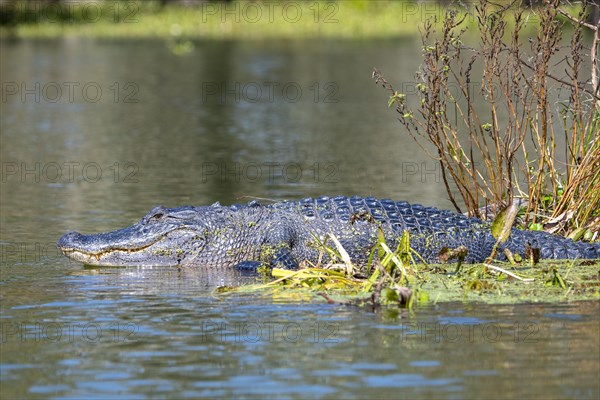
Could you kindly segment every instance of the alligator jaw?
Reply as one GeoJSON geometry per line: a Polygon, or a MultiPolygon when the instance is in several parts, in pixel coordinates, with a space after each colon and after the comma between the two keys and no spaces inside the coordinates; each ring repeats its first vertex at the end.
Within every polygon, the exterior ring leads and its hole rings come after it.
{"type": "Polygon", "coordinates": [[[115,242],[105,241],[111,235],[120,237],[113,232],[95,235],[83,235],[76,232],[70,232],[61,237],[57,244],[58,247],[64,255],[71,259],[85,264],[99,266],[172,266],[177,265],[177,261],[153,253],[151,248],[161,241],[165,236],[161,235],[154,238],[154,240],[147,240],[142,243],[136,243],[130,244],[119,240],[115,242]]]}
{"type": "Polygon", "coordinates": [[[106,260],[113,259],[124,258],[123,256],[142,251],[151,245],[136,249],[110,249],[105,251],[97,252],[96,253],[83,251],[79,249],[66,247],[61,247],[59,244],[59,248],[65,256],[75,261],[81,262],[88,265],[115,266],[120,266],[116,262],[112,264],[106,260]],[[122,256],[118,257],[120,253],[122,256]]]}

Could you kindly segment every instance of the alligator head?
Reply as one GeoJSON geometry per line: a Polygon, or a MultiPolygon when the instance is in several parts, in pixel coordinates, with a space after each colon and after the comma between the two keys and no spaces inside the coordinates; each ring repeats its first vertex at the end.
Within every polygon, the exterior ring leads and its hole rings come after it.
{"type": "Polygon", "coordinates": [[[112,266],[175,266],[189,263],[202,249],[205,243],[204,234],[206,227],[200,216],[203,207],[196,208],[192,207],[167,208],[159,206],[153,209],[144,217],[140,221],[129,227],[111,232],[88,235],[84,235],[77,232],[70,232],[61,237],[57,244],[59,248],[65,255],[73,260],[91,265],[112,266]]]}

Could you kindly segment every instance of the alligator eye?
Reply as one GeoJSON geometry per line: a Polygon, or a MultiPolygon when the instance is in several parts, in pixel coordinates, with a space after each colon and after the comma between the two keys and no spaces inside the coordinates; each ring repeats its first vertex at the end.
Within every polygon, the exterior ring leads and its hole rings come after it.
{"type": "Polygon", "coordinates": [[[154,214],[151,218],[151,219],[156,220],[162,219],[161,218],[165,215],[162,213],[158,213],[154,214]]]}

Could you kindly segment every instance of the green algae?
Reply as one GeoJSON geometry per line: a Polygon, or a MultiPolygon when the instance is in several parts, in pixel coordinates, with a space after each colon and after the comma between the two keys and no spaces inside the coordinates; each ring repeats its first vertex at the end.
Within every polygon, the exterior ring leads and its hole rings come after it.
{"type": "Polygon", "coordinates": [[[411,309],[420,304],[429,304],[443,302],[478,302],[490,304],[553,302],[592,300],[600,300],[600,260],[544,260],[535,264],[526,258],[520,263],[495,261],[491,263],[461,264],[460,257],[458,262],[439,264],[425,264],[416,251],[410,247],[410,234],[405,231],[395,251],[390,250],[380,229],[377,243],[373,248],[366,266],[354,266],[343,254],[348,254],[335,239],[336,249],[327,248],[323,243],[323,252],[327,252],[331,258],[328,262],[294,271],[267,267],[261,269],[261,283],[234,287],[219,288],[215,291],[220,295],[234,293],[260,293],[278,300],[302,301],[322,301],[359,306],[390,307],[406,307],[411,309]]]}
{"type": "Polygon", "coordinates": [[[350,277],[339,271],[317,268],[309,268],[293,271],[278,269],[271,270],[271,274],[276,279],[262,283],[231,288],[218,288],[217,293],[258,293],[278,299],[326,301],[336,303],[357,305],[414,306],[420,304],[433,304],[441,302],[478,302],[491,304],[538,303],[551,303],[569,301],[600,300],[600,261],[571,260],[567,261],[544,260],[535,266],[513,266],[502,263],[497,263],[510,271],[529,280],[523,281],[501,273],[496,273],[492,270],[486,271],[486,264],[473,264],[465,267],[457,273],[455,264],[447,264],[417,265],[419,276],[408,276],[405,286],[395,283],[381,284],[380,273],[375,273],[370,277],[350,277]],[[411,292],[410,303],[400,301],[402,292],[411,292]]]}

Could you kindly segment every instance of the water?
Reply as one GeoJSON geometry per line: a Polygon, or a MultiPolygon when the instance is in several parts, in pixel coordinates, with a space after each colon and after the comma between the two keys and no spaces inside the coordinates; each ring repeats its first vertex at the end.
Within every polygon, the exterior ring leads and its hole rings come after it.
{"type": "Polygon", "coordinates": [[[1,398],[159,397],[342,398],[599,398],[600,321],[598,302],[501,306],[455,303],[419,307],[415,313],[362,309],[349,306],[244,295],[222,297],[213,295],[213,287],[241,277],[167,269],[88,269],[59,255],[53,243],[69,229],[89,233],[128,226],[157,204],[169,206],[243,202],[246,196],[280,199],[328,194],[373,195],[450,208],[436,163],[424,157],[414,143],[402,135],[393,111],[387,109],[387,93],[372,83],[371,70],[376,66],[397,85],[411,81],[419,62],[420,45],[412,40],[259,42],[195,42],[192,53],[177,55],[165,41],[133,41],[121,42],[68,39],[48,41],[1,41],[2,98],[0,120],[2,170],[0,198],[1,389],[1,398]]]}

